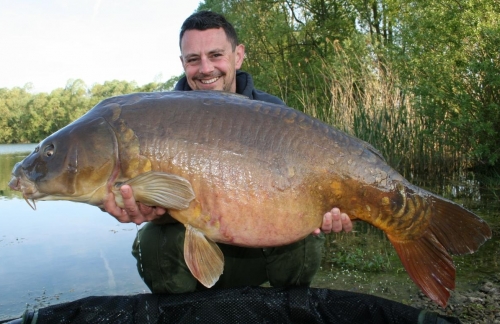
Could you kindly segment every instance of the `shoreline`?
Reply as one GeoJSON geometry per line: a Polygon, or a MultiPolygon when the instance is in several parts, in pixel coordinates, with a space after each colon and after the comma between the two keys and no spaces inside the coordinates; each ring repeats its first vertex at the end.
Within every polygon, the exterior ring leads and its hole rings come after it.
{"type": "Polygon", "coordinates": [[[477,284],[475,289],[469,289],[465,291],[452,291],[447,307],[444,309],[434,303],[426,296],[420,292],[413,299],[410,306],[421,309],[425,309],[439,314],[458,318],[462,323],[487,324],[500,324],[500,274],[494,274],[477,284]]]}

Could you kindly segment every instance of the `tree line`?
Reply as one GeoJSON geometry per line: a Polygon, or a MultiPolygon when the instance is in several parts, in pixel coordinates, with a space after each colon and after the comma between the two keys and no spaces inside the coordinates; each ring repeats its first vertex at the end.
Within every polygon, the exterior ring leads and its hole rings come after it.
{"type": "MultiPolygon", "coordinates": [[[[427,170],[431,165],[436,172],[459,166],[498,166],[500,155],[500,9],[496,0],[249,0],[207,0],[200,4],[198,10],[213,10],[224,14],[234,25],[241,41],[246,47],[246,58],[243,68],[254,76],[257,87],[282,98],[290,106],[304,111],[371,143],[381,151],[391,164],[401,170],[427,170]]],[[[178,75],[165,84],[152,83],[143,87],[116,81],[94,86],[88,90],[77,80],[49,94],[31,94],[26,88],[0,89],[0,142],[35,142],[76,118],[105,97],[128,92],[170,90],[178,75]]]]}
{"type": "Polygon", "coordinates": [[[164,83],[152,82],[139,87],[135,82],[119,81],[120,80],[107,81],[102,84],[94,84],[89,89],[81,79],[69,80],[64,88],[57,88],[49,93],[30,93],[31,86],[29,83],[22,87],[15,87],[11,89],[0,88],[0,143],[36,143],[80,117],[99,102],[109,97],[136,92],[146,92],[170,90],[175,83],[176,77],[164,83]]]}

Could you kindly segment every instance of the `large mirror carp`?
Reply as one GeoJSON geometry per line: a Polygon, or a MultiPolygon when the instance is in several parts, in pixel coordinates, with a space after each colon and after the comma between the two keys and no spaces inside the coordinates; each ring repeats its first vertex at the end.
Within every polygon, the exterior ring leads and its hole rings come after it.
{"type": "Polygon", "coordinates": [[[323,214],[335,206],[355,220],[362,220],[384,231],[397,252],[408,274],[426,295],[444,308],[455,283],[455,268],[450,254],[459,255],[475,252],[491,235],[491,229],[482,219],[459,205],[413,185],[396,172],[372,146],[291,108],[253,100],[238,95],[213,91],[191,91],[185,92],[139,93],[115,97],[102,101],[82,117],[43,140],[32,153],[14,167],[10,188],[21,191],[26,200],[70,200],[102,207],[103,200],[109,191],[117,192],[120,184],[130,184],[138,201],[148,205],[166,207],[173,218],[186,225],[184,252],[186,262],[194,276],[208,288],[217,281],[223,269],[223,256],[215,242],[251,247],[270,247],[288,244],[304,238],[321,225],[323,214]]]}

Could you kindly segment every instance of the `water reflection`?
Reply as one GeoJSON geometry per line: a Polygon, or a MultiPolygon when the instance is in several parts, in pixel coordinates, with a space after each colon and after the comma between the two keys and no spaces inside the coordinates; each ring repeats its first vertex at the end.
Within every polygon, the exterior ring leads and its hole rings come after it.
{"type": "MultiPolygon", "coordinates": [[[[12,192],[7,185],[13,165],[26,156],[28,152],[15,153],[11,151],[19,148],[0,145],[0,205],[2,225],[0,229],[0,321],[17,317],[27,308],[33,309],[94,295],[134,294],[148,291],[136,271],[135,260],[130,253],[133,240],[137,231],[136,226],[132,224],[120,224],[114,218],[92,206],[70,202],[37,202],[37,211],[33,211],[17,192],[12,192]]],[[[35,145],[28,145],[29,152],[35,145]]]]}

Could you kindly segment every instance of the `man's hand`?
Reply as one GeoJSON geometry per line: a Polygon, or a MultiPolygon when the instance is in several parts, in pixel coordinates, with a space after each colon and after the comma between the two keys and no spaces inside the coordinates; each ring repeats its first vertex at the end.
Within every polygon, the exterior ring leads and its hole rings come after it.
{"type": "Polygon", "coordinates": [[[315,235],[319,235],[322,231],[326,234],[331,233],[332,231],[336,233],[341,231],[350,232],[353,226],[351,221],[349,217],[346,213],[341,213],[338,208],[333,208],[332,210],[324,214],[323,218],[322,227],[315,230],[312,234],[315,235]]]}
{"type": "Polygon", "coordinates": [[[166,209],[159,207],[152,207],[136,202],[131,187],[128,185],[124,185],[120,187],[120,192],[123,198],[124,205],[125,205],[123,209],[117,206],[114,197],[113,193],[109,193],[104,202],[104,209],[122,223],[128,223],[132,222],[138,225],[144,222],[152,221],[160,218],[166,214],[166,209]]]}

